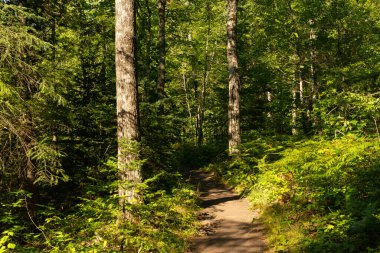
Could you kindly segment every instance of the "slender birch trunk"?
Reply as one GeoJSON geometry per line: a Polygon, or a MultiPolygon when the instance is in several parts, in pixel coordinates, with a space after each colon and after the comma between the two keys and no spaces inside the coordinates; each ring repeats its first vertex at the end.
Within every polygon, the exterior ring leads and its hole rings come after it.
{"type": "Polygon", "coordinates": [[[200,147],[203,143],[204,135],[203,131],[204,117],[205,112],[206,96],[206,87],[208,84],[209,75],[210,71],[210,60],[211,62],[213,57],[213,53],[209,57],[209,42],[211,30],[211,19],[210,15],[211,9],[210,3],[208,3],[206,7],[208,16],[207,17],[207,22],[208,26],[206,40],[205,51],[205,55],[204,70],[203,75],[202,90],[198,108],[198,116],[197,114],[199,124],[198,127],[198,138],[197,143],[200,147]]]}
{"type": "Polygon", "coordinates": [[[295,56],[299,59],[294,61],[294,79],[292,89],[292,99],[291,122],[291,127],[292,135],[296,135],[300,132],[298,128],[300,105],[304,104],[303,103],[304,97],[303,91],[304,93],[304,84],[305,84],[302,70],[303,60],[301,53],[300,32],[297,28],[297,24],[295,18],[294,19],[295,14],[293,9],[291,5],[291,1],[288,1],[287,3],[291,16],[293,28],[293,33],[297,35],[294,43],[295,49],[295,56]]]}
{"type": "MultiPolygon", "coordinates": [[[[310,56],[311,60],[311,64],[310,69],[312,81],[311,96],[312,96],[308,110],[308,117],[311,122],[311,126],[315,127],[317,119],[315,118],[311,119],[311,114],[317,101],[319,90],[318,80],[317,73],[317,50],[315,44],[316,36],[315,31],[312,27],[310,30],[310,34],[309,38],[311,46],[310,56]]],[[[314,24],[314,20],[311,20],[310,23],[311,25],[314,24]]]]}
{"type": "Polygon", "coordinates": [[[296,82],[293,84],[292,91],[292,108],[291,117],[292,115],[291,123],[292,131],[292,135],[297,135],[298,133],[297,123],[298,113],[297,96],[298,90],[298,86],[296,82]]]}
{"type": "Polygon", "coordinates": [[[273,98],[273,95],[270,88],[267,92],[266,90],[266,96],[268,104],[269,109],[267,109],[267,117],[271,122],[273,117],[271,106],[273,98]]]}

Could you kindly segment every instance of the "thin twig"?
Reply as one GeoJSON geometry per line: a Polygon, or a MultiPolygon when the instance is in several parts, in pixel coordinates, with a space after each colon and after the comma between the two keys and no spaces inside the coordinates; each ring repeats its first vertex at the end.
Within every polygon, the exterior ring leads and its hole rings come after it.
{"type": "Polygon", "coordinates": [[[342,132],[336,129],[335,132],[335,138],[337,138],[337,133],[339,133],[343,135],[344,136],[346,135],[342,132]]]}
{"type": "Polygon", "coordinates": [[[378,126],[377,121],[375,117],[373,117],[377,132],[379,143],[380,141],[380,135],[378,126]]]}
{"type": "Polygon", "coordinates": [[[328,115],[337,109],[339,107],[336,107],[334,108],[327,113],[326,115],[328,115]]]}
{"type": "Polygon", "coordinates": [[[190,120],[192,117],[191,109],[188,97],[187,89],[187,85],[186,76],[185,74],[181,75],[183,76],[183,86],[185,93],[185,97],[188,109],[190,120]]]}
{"type": "Polygon", "coordinates": [[[25,195],[25,201],[27,212],[28,215],[33,225],[41,232],[45,239],[47,243],[50,248],[53,248],[49,240],[44,232],[34,221],[30,214],[30,212],[28,206],[27,198],[25,195]]]}

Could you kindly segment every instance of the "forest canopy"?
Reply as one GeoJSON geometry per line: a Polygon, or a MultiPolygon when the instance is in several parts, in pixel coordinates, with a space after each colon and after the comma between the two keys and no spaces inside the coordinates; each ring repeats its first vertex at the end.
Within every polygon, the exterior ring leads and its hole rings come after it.
{"type": "Polygon", "coordinates": [[[185,252],[199,228],[196,212],[199,208],[199,191],[186,180],[192,169],[202,168],[213,172],[224,182],[248,197],[253,207],[261,210],[271,250],[275,252],[380,252],[380,156],[380,2],[376,0],[121,0],[112,1],[100,0],[0,0],[0,252],[185,252]]]}

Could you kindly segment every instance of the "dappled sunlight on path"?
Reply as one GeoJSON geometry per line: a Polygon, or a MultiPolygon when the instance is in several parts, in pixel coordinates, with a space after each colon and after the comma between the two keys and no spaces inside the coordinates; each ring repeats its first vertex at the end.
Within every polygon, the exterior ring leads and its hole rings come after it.
{"type": "Polygon", "coordinates": [[[199,218],[202,224],[201,235],[194,239],[190,252],[195,253],[255,253],[267,252],[262,224],[258,220],[258,214],[249,209],[249,204],[247,200],[242,198],[224,185],[216,182],[214,178],[208,173],[199,171],[195,171],[191,175],[189,180],[199,185],[200,196],[203,201],[202,206],[204,208],[199,214],[199,218]]]}

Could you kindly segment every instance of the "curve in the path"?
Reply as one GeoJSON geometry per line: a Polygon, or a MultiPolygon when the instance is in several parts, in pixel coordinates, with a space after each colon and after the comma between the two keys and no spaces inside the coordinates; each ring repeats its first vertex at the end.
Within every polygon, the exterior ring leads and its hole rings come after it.
{"type": "Polygon", "coordinates": [[[210,173],[199,171],[191,172],[190,181],[198,184],[201,198],[203,202],[203,210],[198,214],[202,224],[201,235],[194,239],[190,252],[195,253],[261,253],[267,250],[262,224],[258,220],[257,213],[250,210],[248,201],[232,191],[222,184],[218,183],[210,173]]]}

